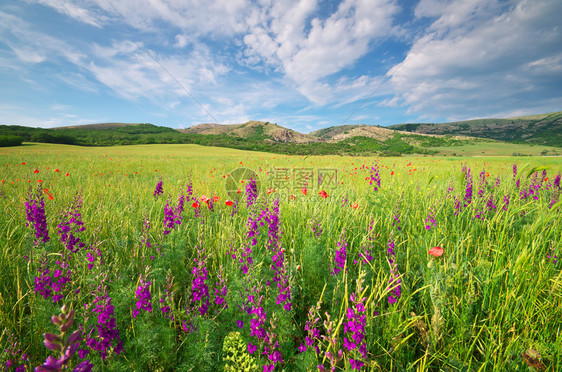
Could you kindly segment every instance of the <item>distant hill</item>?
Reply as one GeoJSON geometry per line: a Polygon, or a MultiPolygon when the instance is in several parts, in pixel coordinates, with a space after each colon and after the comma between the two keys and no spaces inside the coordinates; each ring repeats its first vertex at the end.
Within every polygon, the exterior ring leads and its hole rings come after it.
{"type": "Polygon", "coordinates": [[[106,123],[87,124],[81,125],[75,125],[50,128],[52,129],[88,129],[86,130],[93,129],[104,129],[104,130],[108,129],[121,128],[131,126],[141,125],[141,123],[125,123],[110,122],[106,123]]]}
{"type": "Polygon", "coordinates": [[[562,112],[555,112],[553,113],[502,119],[482,119],[462,121],[439,124],[431,123],[421,123],[399,124],[390,126],[387,128],[408,132],[420,134],[459,135],[492,139],[508,142],[517,143],[537,144],[551,146],[562,147],[562,112]]]}
{"type": "MultiPolygon", "coordinates": [[[[500,146],[500,143],[531,144],[562,147],[562,112],[503,119],[481,119],[439,124],[416,123],[402,124],[385,127],[374,125],[345,125],[328,127],[306,135],[270,122],[252,121],[240,124],[200,124],[184,129],[176,129],[144,123],[104,123],[68,126],[49,129],[0,125],[0,146],[16,145],[22,142],[35,142],[69,144],[84,146],[104,146],[146,144],[194,144],[289,154],[311,155],[316,154],[367,155],[395,156],[403,154],[433,154],[448,152],[447,148],[455,148],[451,153],[460,152],[459,147],[477,145],[482,147],[500,146]]],[[[545,153],[557,153],[556,149],[548,148],[545,153]]]]}
{"type": "Polygon", "coordinates": [[[295,131],[269,122],[252,121],[242,124],[200,124],[179,131],[184,133],[210,135],[226,135],[238,137],[246,139],[261,140],[283,143],[312,143],[322,141],[317,137],[312,135],[304,134],[295,131]]]}

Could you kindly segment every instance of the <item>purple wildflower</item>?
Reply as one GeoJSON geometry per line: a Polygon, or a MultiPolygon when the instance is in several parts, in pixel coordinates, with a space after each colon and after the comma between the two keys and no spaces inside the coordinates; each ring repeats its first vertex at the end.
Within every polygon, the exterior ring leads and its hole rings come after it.
{"type": "Polygon", "coordinates": [[[252,205],[253,205],[257,198],[258,189],[257,188],[256,180],[252,178],[253,179],[250,179],[246,185],[246,189],[247,207],[248,208],[252,205]]]}
{"type": "Polygon", "coordinates": [[[347,253],[347,244],[345,234],[345,228],[340,235],[340,238],[337,244],[338,249],[336,250],[335,265],[332,271],[332,275],[337,275],[340,271],[344,269],[346,263],[347,253]]]}
{"type": "Polygon", "coordinates": [[[153,195],[157,198],[161,195],[163,194],[163,183],[162,179],[160,179],[156,186],[155,190],[153,195]]]}
{"type": "Polygon", "coordinates": [[[152,311],[151,295],[150,290],[151,281],[148,280],[148,272],[144,276],[142,275],[140,276],[139,281],[140,282],[135,292],[135,296],[138,300],[136,303],[136,308],[134,308],[132,314],[134,319],[135,317],[140,314],[140,310],[144,310],[148,312],[152,311]]]}
{"type": "MultiPolygon", "coordinates": [[[[107,359],[108,353],[112,348],[117,356],[123,351],[123,345],[120,339],[118,330],[116,326],[116,320],[114,316],[114,307],[111,303],[112,300],[108,293],[108,289],[105,283],[106,277],[103,277],[99,286],[92,294],[96,296],[92,304],[86,306],[86,308],[91,308],[91,312],[96,314],[97,324],[92,324],[88,327],[88,331],[85,336],[87,347],[98,352],[103,360],[107,359]]],[[[84,349],[83,354],[89,352],[84,349]]]]}
{"type": "Polygon", "coordinates": [[[396,255],[394,251],[395,246],[394,241],[391,237],[387,246],[388,247],[387,252],[388,260],[391,267],[390,272],[389,286],[388,289],[391,289],[388,299],[389,304],[394,304],[400,299],[401,295],[401,280],[396,261],[396,255]]]}
{"type": "Polygon", "coordinates": [[[77,195],[73,203],[68,210],[62,217],[60,224],[58,226],[58,231],[61,237],[61,240],[64,246],[71,252],[75,253],[79,250],[85,247],[85,243],[80,240],[80,238],[75,235],[78,232],[83,232],[85,229],[84,225],[81,219],[81,215],[80,210],[82,206],[82,199],[81,195],[77,195]]]}
{"type": "Polygon", "coordinates": [[[26,226],[32,225],[35,230],[35,246],[41,242],[46,243],[50,240],[48,230],[45,213],[44,200],[39,187],[34,195],[29,189],[28,195],[28,199],[25,203],[27,221],[26,226]]]}

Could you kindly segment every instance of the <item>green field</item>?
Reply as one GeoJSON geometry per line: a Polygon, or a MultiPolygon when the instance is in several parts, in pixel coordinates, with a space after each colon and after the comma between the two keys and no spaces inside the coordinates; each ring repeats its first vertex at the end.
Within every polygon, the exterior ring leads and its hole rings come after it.
{"type": "Polygon", "coordinates": [[[438,151],[440,155],[447,156],[467,156],[469,157],[480,156],[558,156],[562,155],[562,151],[560,148],[540,145],[517,144],[504,142],[496,142],[492,143],[486,142],[476,142],[476,143],[457,146],[439,147],[433,147],[432,150],[438,151]]]}
{"type": "MultiPolygon", "coordinates": [[[[474,146],[446,147],[464,157],[384,157],[292,156],[192,145],[147,145],[108,147],[85,147],[39,144],[1,148],[0,199],[0,323],[0,366],[11,371],[21,365],[31,370],[49,360],[67,371],[88,360],[94,371],[331,371],[495,371],[562,370],[562,289],[560,187],[562,157],[490,157],[525,152],[506,145],[491,153],[474,146]],[[75,311],[75,318],[60,340],[44,343],[44,332],[61,333],[50,318],[60,313],[62,304],[75,311]],[[253,170],[259,179],[256,199],[248,207],[248,171],[239,179],[237,168],[253,170]],[[162,182],[163,193],[155,197],[158,181],[162,182]],[[443,255],[434,257],[435,247],[442,248],[443,255]]],[[[541,154],[542,146],[525,146],[534,155],[541,154]]]]}

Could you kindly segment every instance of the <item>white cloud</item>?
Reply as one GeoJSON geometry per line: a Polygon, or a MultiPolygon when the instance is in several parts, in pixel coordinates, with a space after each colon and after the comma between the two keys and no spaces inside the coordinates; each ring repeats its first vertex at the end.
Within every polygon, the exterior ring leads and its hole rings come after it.
{"type": "Polygon", "coordinates": [[[454,119],[476,116],[493,116],[505,111],[505,107],[519,106],[536,112],[545,105],[537,101],[536,96],[543,96],[559,107],[562,102],[559,88],[553,89],[554,85],[562,86],[562,79],[560,75],[549,83],[539,78],[542,66],[551,70],[560,69],[560,46],[562,42],[558,14],[562,14],[562,3],[556,0],[548,1],[531,0],[520,1],[516,4],[491,1],[466,2],[461,0],[453,1],[422,0],[416,9],[416,16],[436,18],[424,35],[415,40],[403,65],[391,79],[392,86],[401,99],[401,103],[409,108],[409,112],[417,112],[432,116],[443,116],[454,119]]]}
{"type": "Polygon", "coordinates": [[[88,10],[70,2],[71,1],[59,0],[27,0],[30,2],[36,2],[36,3],[51,7],[60,13],[68,16],[76,20],[96,27],[101,28],[103,23],[104,23],[105,17],[101,17],[94,14],[88,10]]]}
{"type": "Polygon", "coordinates": [[[295,4],[291,1],[277,1],[271,8],[263,10],[267,21],[250,29],[249,33],[243,38],[247,48],[246,53],[252,63],[265,62],[274,66],[285,75],[295,86],[298,91],[311,101],[319,105],[323,105],[334,100],[332,87],[323,79],[353,65],[357,60],[368,52],[370,43],[378,38],[387,37],[392,25],[392,20],[399,8],[391,0],[345,0],[338,6],[337,11],[324,20],[314,16],[318,5],[314,0],[300,0],[295,4]]]}

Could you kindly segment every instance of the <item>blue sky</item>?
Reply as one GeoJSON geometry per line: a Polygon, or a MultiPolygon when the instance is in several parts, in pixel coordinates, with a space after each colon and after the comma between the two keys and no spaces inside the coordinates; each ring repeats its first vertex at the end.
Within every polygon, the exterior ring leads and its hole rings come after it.
{"type": "Polygon", "coordinates": [[[270,121],[305,133],[321,128],[344,123],[386,125],[408,122],[439,122],[487,117],[509,117],[562,110],[562,58],[561,1],[423,0],[418,2],[397,0],[254,0],[29,0],[0,2],[0,123],[45,127],[107,122],[146,122],[181,129],[199,123],[241,123],[251,120],[270,121]],[[185,88],[204,106],[204,111],[177,83],[185,88]]]}

